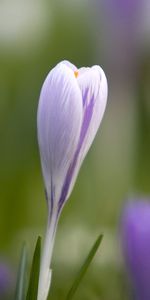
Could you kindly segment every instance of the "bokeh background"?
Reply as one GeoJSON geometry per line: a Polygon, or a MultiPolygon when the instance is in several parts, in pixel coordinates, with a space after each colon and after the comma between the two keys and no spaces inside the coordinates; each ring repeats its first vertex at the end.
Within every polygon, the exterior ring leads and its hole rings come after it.
{"type": "Polygon", "coordinates": [[[108,79],[109,91],[108,103],[102,124],[92,147],[85,160],[73,192],[63,211],[59,224],[53,258],[53,278],[50,299],[64,299],[67,292],[79,268],[99,233],[104,233],[103,243],[74,298],[85,300],[110,300],[128,299],[129,289],[124,268],[120,244],[121,231],[120,226],[121,211],[127,198],[137,195],[149,195],[150,191],[150,19],[150,0],[85,0],[81,1],[75,0],[0,0],[0,7],[0,181],[0,299],[12,299],[22,242],[26,241],[29,253],[29,267],[32,256],[34,246],[39,233],[43,238],[46,225],[47,215],[36,134],[36,117],[39,94],[44,79],[49,70],[61,60],[67,59],[78,66],[90,66],[96,64],[102,65],[108,79]]]}

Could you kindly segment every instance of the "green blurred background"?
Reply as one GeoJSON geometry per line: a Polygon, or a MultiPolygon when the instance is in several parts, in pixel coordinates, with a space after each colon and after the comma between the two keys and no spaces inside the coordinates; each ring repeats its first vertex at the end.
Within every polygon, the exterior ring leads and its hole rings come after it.
{"type": "MultiPolygon", "coordinates": [[[[73,192],[62,213],[57,233],[53,259],[53,278],[50,299],[64,299],[78,269],[99,233],[104,233],[103,243],[77,293],[74,299],[91,300],[109,300],[127,299],[128,289],[126,285],[120,248],[120,230],[119,226],[122,207],[127,198],[138,194],[143,195],[148,195],[150,191],[150,79],[150,16],[149,1],[131,0],[105,0],[85,1],[69,0],[54,1],[42,0],[0,0],[0,159],[0,265],[6,264],[10,272],[10,289],[13,293],[20,252],[23,241],[27,242],[29,253],[29,266],[36,239],[40,233],[43,237],[46,225],[47,215],[40,165],[36,133],[36,117],[39,94],[44,79],[49,70],[61,60],[67,59],[79,67],[97,64],[102,66],[108,79],[109,91],[108,103],[101,127],[83,165],[73,192]]],[[[3,294],[0,299],[5,299],[3,294]]],[[[10,294],[8,298],[13,299],[10,294]]]]}

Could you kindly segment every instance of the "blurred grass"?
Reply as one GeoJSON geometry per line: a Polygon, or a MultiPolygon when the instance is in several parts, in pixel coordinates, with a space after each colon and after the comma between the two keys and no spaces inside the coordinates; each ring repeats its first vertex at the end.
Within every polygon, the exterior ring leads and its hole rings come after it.
{"type": "MultiPolygon", "coordinates": [[[[79,66],[93,65],[93,63],[102,64],[103,68],[107,70],[107,74],[109,85],[109,96],[107,109],[100,130],[88,155],[83,165],[74,190],[62,214],[59,226],[54,256],[54,261],[51,299],[63,299],[69,288],[76,272],[84,258],[83,247],[81,252],[82,239],[90,239],[90,232],[94,233],[104,231],[104,239],[109,237],[109,232],[113,232],[114,241],[118,231],[120,212],[124,200],[129,194],[138,190],[143,194],[150,191],[149,181],[150,167],[149,149],[150,145],[150,124],[145,122],[150,118],[149,104],[142,99],[149,96],[148,83],[150,79],[149,65],[147,65],[148,57],[144,59],[145,70],[142,60],[138,71],[141,76],[131,88],[119,82],[115,83],[115,75],[107,63],[101,48],[101,38],[98,34],[98,29],[90,10],[86,2],[82,4],[73,2],[61,1],[43,1],[45,15],[42,19],[46,21],[45,31],[37,32],[33,39],[26,39],[26,48],[19,39],[15,48],[4,44],[0,41],[0,135],[1,139],[0,154],[0,246],[1,256],[9,257],[16,268],[22,242],[26,240],[31,254],[36,236],[43,234],[46,223],[46,209],[36,135],[36,114],[40,89],[45,76],[54,65],[61,60],[67,59],[79,66]],[[75,236],[77,262],[70,258],[74,250],[67,246],[67,237],[72,237],[72,231],[75,236]],[[60,257],[58,238],[60,239],[68,257],[69,263],[63,262],[66,258],[60,257]],[[79,231],[84,231],[88,233],[80,236],[79,231]],[[70,227],[70,235],[66,232],[70,227]],[[146,129],[147,135],[143,135],[146,129]],[[143,182],[138,189],[139,183],[143,182]],[[138,98],[141,92],[142,97],[138,98]]],[[[84,280],[83,285],[74,299],[91,299],[112,300],[123,299],[120,281],[124,283],[124,276],[121,266],[111,262],[111,252],[107,254],[108,265],[105,260],[101,266],[94,265],[89,272],[84,280]]],[[[111,251],[118,257],[120,251],[119,246],[111,251]]],[[[101,256],[102,262],[108,247],[107,242],[101,256]]],[[[20,16],[25,12],[19,11],[20,16]]]]}

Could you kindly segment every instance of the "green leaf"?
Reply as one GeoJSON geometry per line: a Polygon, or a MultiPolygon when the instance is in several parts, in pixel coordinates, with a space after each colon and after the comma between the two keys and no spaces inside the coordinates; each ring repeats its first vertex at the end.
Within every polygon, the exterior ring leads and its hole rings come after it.
{"type": "Polygon", "coordinates": [[[87,270],[90,264],[98,249],[101,243],[103,236],[101,233],[96,240],[89,253],[78,274],[77,275],[73,284],[67,295],[66,300],[71,300],[73,297],[79,285],[87,270]]]}
{"type": "Polygon", "coordinates": [[[20,261],[19,266],[17,278],[17,281],[15,295],[15,300],[24,300],[25,298],[25,293],[26,281],[26,277],[27,261],[27,253],[26,244],[24,244],[22,248],[20,261]]]}
{"type": "Polygon", "coordinates": [[[41,246],[41,237],[38,237],[34,253],[33,258],[31,270],[29,283],[27,295],[26,300],[37,300],[38,286],[39,277],[40,265],[41,246]]]}

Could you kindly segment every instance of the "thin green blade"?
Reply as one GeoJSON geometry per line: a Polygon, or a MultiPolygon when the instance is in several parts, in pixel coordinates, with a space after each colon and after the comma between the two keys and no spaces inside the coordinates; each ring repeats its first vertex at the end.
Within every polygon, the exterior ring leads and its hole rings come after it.
{"type": "Polygon", "coordinates": [[[26,300],[37,300],[38,286],[39,277],[40,265],[41,246],[41,237],[38,237],[34,253],[33,258],[31,270],[29,283],[27,295],[26,300]]]}
{"type": "Polygon", "coordinates": [[[98,249],[101,243],[103,236],[101,233],[96,240],[89,253],[78,274],[77,275],[73,284],[67,295],[66,300],[71,300],[73,297],[79,285],[87,270],[90,264],[98,249]]]}
{"type": "Polygon", "coordinates": [[[25,293],[26,281],[26,277],[27,261],[27,253],[26,244],[24,244],[22,248],[20,261],[19,266],[17,278],[17,281],[15,295],[15,300],[24,300],[25,298],[25,293]]]}

